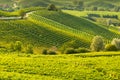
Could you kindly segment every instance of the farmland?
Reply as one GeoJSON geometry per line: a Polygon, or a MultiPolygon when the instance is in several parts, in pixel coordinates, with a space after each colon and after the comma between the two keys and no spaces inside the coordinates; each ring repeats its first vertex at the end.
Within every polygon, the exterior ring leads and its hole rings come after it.
{"type": "Polygon", "coordinates": [[[120,8],[118,5],[119,0],[113,1],[111,0],[111,2],[107,0],[103,1],[104,2],[94,0],[92,1],[87,0],[83,1],[77,0],[77,4],[72,2],[71,0],[65,0],[67,1],[61,0],[56,1],[54,0],[34,0],[36,1],[30,0],[29,1],[21,0],[17,1],[13,0],[10,3],[9,1],[10,5],[7,5],[7,1],[8,0],[4,0],[0,5],[4,7],[0,9],[0,80],[120,80],[120,67],[119,69],[120,63],[120,34],[119,30],[120,24],[120,14],[119,12],[120,8]],[[47,5],[50,3],[56,3],[54,4],[47,5]],[[95,6],[97,2],[99,5],[95,6]],[[43,7],[37,7],[41,5],[43,7]],[[15,17],[12,20],[11,17],[15,17]],[[103,4],[103,6],[100,5],[103,4]]]}
{"type": "Polygon", "coordinates": [[[120,66],[120,59],[119,61],[120,56],[119,52],[101,52],[97,53],[94,53],[70,55],[58,55],[54,56],[47,55],[49,56],[41,55],[33,55],[18,53],[11,53],[5,54],[1,53],[0,56],[0,79],[4,80],[5,79],[20,80],[18,79],[25,80],[27,79],[32,80],[41,80],[39,79],[46,80],[82,80],[86,79],[87,80],[99,80],[112,80],[114,79],[119,80],[120,78],[120,68],[117,66],[120,66]],[[116,53],[116,57],[115,55],[116,53]],[[93,55],[95,56],[92,56],[93,55]]]}

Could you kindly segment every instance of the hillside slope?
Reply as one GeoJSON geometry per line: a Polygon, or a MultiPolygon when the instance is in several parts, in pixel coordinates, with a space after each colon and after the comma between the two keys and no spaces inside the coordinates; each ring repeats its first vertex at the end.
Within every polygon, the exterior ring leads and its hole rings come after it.
{"type": "MultiPolygon", "coordinates": [[[[35,46],[44,47],[48,47],[55,46],[59,47],[66,42],[74,40],[78,40],[79,42],[79,39],[77,38],[75,38],[71,36],[58,32],[54,30],[55,31],[46,28],[42,26],[36,24],[28,21],[26,20],[14,20],[16,21],[12,20],[14,21],[0,21],[0,25],[1,23],[0,28],[1,28],[0,31],[0,41],[1,41],[0,43],[3,44],[8,43],[8,44],[12,42],[19,41],[23,42],[25,44],[23,45],[30,44],[31,44],[35,46]]],[[[85,44],[87,43],[82,42],[85,44]]]]}
{"type": "MultiPolygon", "coordinates": [[[[71,9],[73,9],[75,7],[74,2],[74,0],[18,0],[19,1],[16,3],[20,6],[18,7],[25,7],[36,6],[40,6],[44,7],[49,6],[47,5],[52,3],[59,7],[66,9],[66,8],[71,9]]],[[[82,1],[84,4],[85,9],[89,9],[95,7],[100,7],[98,8],[104,10],[113,9],[119,6],[120,1],[118,0],[99,0],[101,1],[95,0],[76,0],[78,1],[82,1]]],[[[11,4],[10,5],[14,4],[14,1],[17,1],[17,0],[0,0],[0,4],[9,4],[7,5],[11,4]]]]}
{"type": "Polygon", "coordinates": [[[120,38],[120,35],[116,33],[112,32],[101,26],[83,18],[76,17],[62,12],[49,11],[41,10],[35,12],[28,17],[28,19],[22,20],[16,20],[0,21],[0,29],[0,38],[1,44],[14,42],[17,41],[21,41],[25,44],[23,45],[30,44],[28,43],[35,45],[33,46],[45,47],[49,47],[54,46],[61,47],[64,43],[76,40],[77,42],[77,46],[81,47],[85,47],[89,48],[91,41],[92,40],[94,36],[98,35],[103,37],[106,43],[108,43],[114,38],[120,38]]]}
{"type": "Polygon", "coordinates": [[[69,28],[72,28],[70,29],[74,31],[72,33],[75,35],[79,34],[77,35],[79,36],[83,39],[85,40],[85,39],[89,41],[92,41],[90,40],[94,37],[93,36],[99,35],[101,36],[108,41],[112,40],[114,38],[119,38],[120,36],[120,35],[119,35],[108,30],[99,25],[94,23],[90,21],[80,17],[76,17],[65,13],[59,12],[49,11],[51,12],[47,11],[38,11],[34,13],[36,16],[36,17],[39,16],[37,17],[41,16],[48,19],[52,20],[59,23],[60,24],[64,24],[60,26],[66,27],[65,26],[69,28]],[[85,36],[80,36],[80,35],[84,35],[85,36]]]}

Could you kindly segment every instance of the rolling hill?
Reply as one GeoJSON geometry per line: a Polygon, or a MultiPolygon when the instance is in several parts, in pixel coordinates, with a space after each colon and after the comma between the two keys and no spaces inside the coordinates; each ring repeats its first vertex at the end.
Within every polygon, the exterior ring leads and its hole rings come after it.
{"type": "Polygon", "coordinates": [[[0,4],[8,4],[9,5],[10,4],[11,5],[15,3],[15,1],[17,1],[17,5],[19,5],[19,7],[27,7],[36,6],[40,6],[45,7],[52,3],[53,4],[54,4],[58,7],[65,9],[72,9],[77,5],[74,5],[74,1],[82,1],[84,4],[84,8],[86,9],[90,9],[94,7],[98,7],[98,9],[104,10],[108,10],[113,9],[119,6],[119,2],[120,4],[119,0],[101,0],[103,1],[99,0],[101,1],[95,0],[56,0],[58,1],[54,0],[33,0],[35,1],[31,0],[26,0],[28,1],[24,0],[17,0],[19,1],[15,0],[0,0],[0,4]]]}
{"type": "MultiPolygon", "coordinates": [[[[60,23],[57,25],[62,26],[67,28],[67,31],[69,27],[69,31],[74,31],[70,33],[74,34],[78,36],[79,36],[83,37],[81,38],[85,40],[85,39],[89,41],[87,42],[91,41],[92,37],[93,39],[93,36],[99,35],[103,37],[107,40],[109,40],[107,41],[111,40],[116,37],[120,37],[119,35],[108,30],[102,26],[98,24],[92,22],[86,19],[81,17],[77,17],[61,12],[56,12],[52,11],[54,12],[50,11],[52,12],[44,11],[38,11],[34,13],[36,17],[42,17],[41,16],[43,17],[58,23],[60,23]],[[110,35],[111,36],[106,36],[106,35],[110,35]],[[59,25],[62,24],[64,25],[59,25]],[[80,36],[83,35],[85,36],[80,36]]],[[[64,28],[62,29],[60,26],[59,29],[60,27],[63,31],[63,29],[65,30],[64,28]]],[[[36,18],[38,19],[40,18],[36,18]]]]}
{"type": "MultiPolygon", "coordinates": [[[[31,22],[23,20],[17,20],[19,21],[15,20],[17,21],[0,21],[0,24],[3,24],[1,25],[0,26],[1,30],[0,28],[0,38],[1,44],[5,43],[9,43],[8,44],[12,42],[19,41],[23,42],[25,46],[27,44],[33,44],[31,45],[38,46],[47,47],[56,46],[61,47],[59,46],[68,41],[70,41],[75,38],[74,37],[72,37],[68,35],[66,35],[56,31],[50,30],[46,28],[31,22]]],[[[77,39],[78,40],[77,38],[74,39],[77,39]]]]}
{"type": "Polygon", "coordinates": [[[77,46],[80,47],[84,47],[89,48],[91,41],[92,40],[94,36],[98,35],[103,37],[105,42],[105,43],[109,43],[114,38],[120,38],[120,35],[116,33],[112,32],[108,30],[102,26],[93,22],[90,21],[82,17],[78,17],[74,16],[61,12],[52,11],[42,10],[38,10],[40,11],[36,11],[31,14],[30,14],[28,18],[24,20],[6,20],[8,21],[1,20],[0,23],[1,24],[0,27],[1,27],[0,32],[0,38],[1,44],[9,43],[17,41],[21,41],[25,44],[23,45],[30,44],[31,44],[38,47],[48,47],[55,46],[59,48],[64,44],[64,43],[76,40],[78,44],[77,46]]]}

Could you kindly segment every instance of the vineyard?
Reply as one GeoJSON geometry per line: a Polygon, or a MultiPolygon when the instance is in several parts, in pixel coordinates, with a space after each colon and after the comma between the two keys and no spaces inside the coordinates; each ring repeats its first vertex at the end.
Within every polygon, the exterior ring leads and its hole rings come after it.
{"type": "Polygon", "coordinates": [[[92,40],[93,36],[99,35],[103,37],[104,38],[106,43],[108,43],[114,38],[119,38],[120,36],[119,34],[112,32],[108,30],[102,26],[92,22],[83,18],[80,18],[76,17],[60,12],[52,12],[42,11],[38,11],[36,12],[29,17],[33,18],[31,19],[35,21],[35,19],[37,24],[38,22],[41,26],[40,22],[42,22],[43,26],[44,24],[48,24],[53,27],[48,27],[50,28],[55,28],[66,32],[66,30],[71,33],[73,34],[71,35],[78,36],[80,39],[81,37],[84,41],[89,42],[92,40]]]}
{"type": "MultiPolygon", "coordinates": [[[[52,4],[46,8],[40,7],[36,7],[25,8],[11,12],[4,11],[0,11],[0,80],[120,80],[120,33],[118,29],[120,30],[120,27],[112,25],[104,25],[108,19],[112,19],[112,21],[120,23],[120,12],[96,11],[82,11],[60,10],[56,8],[54,4],[52,4]],[[98,22],[88,18],[89,16],[95,17],[98,22]],[[9,18],[14,17],[13,20],[9,18]],[[16,18],[19,17],[19,19],[16,18]]],[[[40,5],[45,6],[51,2],[55,3],[57,1],[53,0],[37,0],[33,2],[37,6],[38,6],[38,3],[46,3],[40,5]],[[50,1],[47,4],[46,1],[50,1]]],[[[28,7],[31,5],[35,6],[31,2],[32,0],[28,3],[28,1],[20,0],[21,7],[28,7]]],[[[66,2],[58,0],[58,4],[60,8],[63,2],[65,6],[68,1],[71,4],[73,3],[66,0],[66,2]]],[[[84,0],[88,2],[90,0],[84,0]]]]}
{"type": "Polygon", "coordinates": [[[120,66],[120,59],[119,61],[120,56],[119,52],[108,52],[102,53],[102,52],[100,53],[94,53],[75,55],[59,55],[53,56],[35,55],[24,54],[18,53],[20,54],[15,53],[9,54],[10,53],[6,54],[1,53],[0,56],[0,79],[3,80],[8,80],[6,79],[13,80],[21,80],[19,79],[26,80],[26,79],[33,80],[41,80],[39,79],[46,80],[86,80],[84,79],[89,80],[119,80],[120,78],[120,68],[117,66],[120,66]],[[116,53],[116,57],[115,55],[116,53]],[[85,57],[82,57],[83,56],[85,57]]]}
{"type": "Polygon", "coordinates": [[[120,19],[120,13],[119,12],[115,12],[103,11],[77,11],[67,10],[63,10],[63,12],[73,15],[78,17],[82,16],[81,17],[87,16],[87,14],[100,14],[100,16],[107,15],[118,15],[120,19]],[[76,13],[77,13],[77,14],[76,15],[76,13]]]}
{"type": "MultiPolygon", "coordinates": [[[[1,27],[0,32],[1,32],[0,35],[1,39],[0,37],[1,42],[0,43],[4,45],[5,44],[7,43],[8,44],[12,42],[19,41],[25,42],[24,43],[24,45],[29,44],[31,44],[36,47],[36,46],[43,47],[48,47],[55,46],[60,48],[64,43],[75,40],[78,42],[79,47],[84,47],[89,48],[91,41],[92,40],[94,36],[99,35],[103,37],[105,42],[108,43],[110,43],[113,38],[120,38],[120,35],[117,33],[107,29],[103,26],[97,24],[86,19],[81,17],[77,17],[61,12],[57,12],[51,11],[49,12],[45,10],[41,10],[37,11],[32,13],[34,14],[30,14],[27,19],[23,20],[5,20],[7,21],[1,20],[0,23],[1,24],[0,27],[1,27]]],[[[33,8],[27,9],[26,7],[26,12],[27,12],[34,10],[39,8],[33,8]]]]}
{"type": "MultiPolygon", "coordinates": [[[[55,31],[53,33],[53,31],[40,26],[28,21],[22,20],[17,20],[13,21],[0,21],[0,24],[3,24],[1,25],[0,26],[1,27],[0,32],[1,32],[0,35],[1,39],[0,37],[1,44],[3,42],[12,43],[10,42],[20,41],[24,42],[24,45],[30,43],[34,45],[35,46],[45,46],[43,47],[48,46],[48,47],[53,46],[58,46],[58,47],[64,43],[65,42],[70,41],[74,39],[74,37],[72,37],[68,35],[66,35],[62,33],[55,31]]],[[[78,40],[76,37],[75,39],[78,40]]]]}

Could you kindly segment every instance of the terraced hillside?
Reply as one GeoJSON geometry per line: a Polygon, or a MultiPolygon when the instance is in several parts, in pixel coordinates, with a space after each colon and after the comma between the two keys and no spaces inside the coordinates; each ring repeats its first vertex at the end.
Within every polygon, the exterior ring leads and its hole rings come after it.
{"type": "Polygon", "coordinates": [[[49,11],[43,10],[39,10],[41,11],[37,11],[31,14],[27,19],[23,20],[16,20],[0,21],[0,28],[1,26],[0,32],[1,30],[0,36],[1,44],[14,42],[17,41],[21,41],[25,44],[24,45],[29,43],[34,45],[35,46],[49,47],[54,46],[61,47],[64,43],[76,40],[78,42],[78,46],[81,47],[85,47],[89,48],[91,41],[94,36],[99,35],[103,37],[106,43],[108,43],[114,38],[120,38],[120,35],[116,33],[112,32],[101,26],[92,22],[81,17],[81,18],[70,15],[62,12],[49,11]]]}
{"type": "MultiPolygon", "coordinates": [[[[56,0],[58,1],[54,0],[37,0],[33,1],[29,0],[28,1],[24,0],[20,0],[20,4],[23,6],[40,6],[38,5],[45,6],[49,4],[49,3],[53,3],[57,5],[58,6],[65,7],[74,6],[73,1],[75,0],[56,0]],[[25,4],[26,2],[27,4],[28,5],[25,4]]],[[[114,7],[119,5],[119,0],[104,0],[100,1],[96,0],[77,0],[79,1],[83,1],[84,2],[84,6],[87,8],[92,6],[96,6],[100,8],[107,8],[105,9],[110,8],[114,8],[114,7]]]]}
{"type": "MultiPolygon", "coordinates": [[[[33,0],[35,1],[31,0],[26,0],[28,1],[24,0],[18,0],[18,4],[20,8],[21,7],[25,7],[36,6],[40,6],[44,7],[49,6],[47,5],[52,3],[58,6],[59,7],[63,8],[67,9],[65,8],[70,9],[75,9],[73,8],[77,5],[74,4],[74,1],[77,1],[75,0],[56,0],[58,1],[54,0],[33,0]]],[[[77,0],[78,1],[82,1],[84,4],[85,9],[90,9],[94,7],[98,7],[99,11],[100,9],[103,10],[107,10],[114,9],[119,6],[119,2],[120,4],[119,0],[100,0],[102,1],[94,0],[77,0]]],[[[0,0],[0,5],[1,3],[4,4],[11,4],[11,7],[13,3],[14,5],[14,1],[17,1],[17,0],[0,0]]],[[[79,3],[80,2],[76,3],[79,4],[79,3]]]]}
{"type": "Polygon", "coordinates": [[[80,17],[76,17],[62,12],[56,12],[52,11],[54,12],[50,11],[52,12],[44,11],[39,11],[35,12],[32,16],[31,14],[32,19],[37,20],[39,21],[37,22],[42,22],[44,17],[45,20],[47,19],[47,21],[44,21],[47,25],[48,21],[50,24],[51,25],[62,30],[69,30],[69,33],[70,31],[73,35],[77,36],[87,42],[90,42],[93,37],[97,35],[99,35],[103,37],[104,37],[105,41],[108,42],[112,40],[114,38],[119,38],[120,36],[120,35],[119,35],[108,30],[102,26],[99,25],[90,21],[85,19],[85,18],[80,17]]]}
{"type": "MultiPolygon", "coordinates": [[[[25,44],[23,45],[28,44],[29,44],[29,43],[34,45],[35,46],[44,47],[48,47],[55,46],[59,47],[66,42],[74,40],[77,40],[80,44],[79,39],[79,38],[71,36],[67,34],[64,34],[55,30],[52,30],[39,25],[33,23],[26,20],[14,20],[16,21],[12,20],[14,21],[0,21],[0,25],[1,23],[0,28],[1,28],[0,31],[0,41],[1,41],[0,43],[3,44],[9,43],[17,41],[21,41],[25,44]]],[[[82,45],[86,45],[86,43],[85,42],[81,42],[85,44],[82,45]]]]}

